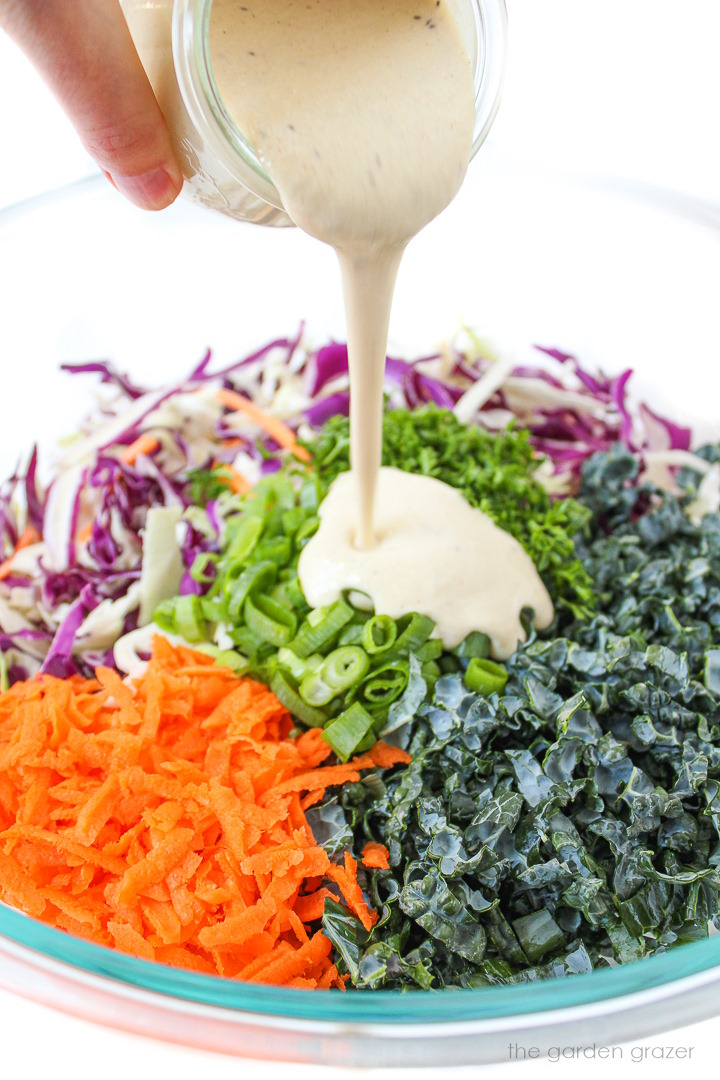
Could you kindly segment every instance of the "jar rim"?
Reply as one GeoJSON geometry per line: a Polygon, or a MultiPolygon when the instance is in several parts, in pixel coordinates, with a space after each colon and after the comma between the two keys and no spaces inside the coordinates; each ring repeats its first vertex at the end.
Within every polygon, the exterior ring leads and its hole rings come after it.
{"type": "MultiPolygon", "coordinates": [[[[178,84],[188,113],[230,175],[257,197],[280,210],[284,210],[281,197],[255,150],[228,113],[215,80],[210,50],[210,19],[213,0],[174,0],[172,27],[173,56],[178,84]]],[[[473,76],[475,103],[475,122],[470,160],[474,157],[487,136],[499,108],[504,80],[507,43],[507,14],[505,0],[469,0],[474,19],[473,76]]]]}

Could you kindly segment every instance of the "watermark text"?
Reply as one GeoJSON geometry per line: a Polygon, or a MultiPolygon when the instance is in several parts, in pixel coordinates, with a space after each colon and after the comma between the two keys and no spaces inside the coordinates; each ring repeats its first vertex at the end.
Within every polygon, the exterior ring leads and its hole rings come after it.
{"type": "Polygon", "coordinates": [[[594,1043],[583,1046],[574,1045],[541,1047],[510,1042],[508,1046],[508,1060],[518,1061],[545,1058],[553,1062],[565,1060],[585,1061],[590,1060],[605,1060],[612,1061],[627,1060],[635,1063],[664,1060],[691,1061],[696,1047],[685,1045],[618,1045],[594,1043]]]}

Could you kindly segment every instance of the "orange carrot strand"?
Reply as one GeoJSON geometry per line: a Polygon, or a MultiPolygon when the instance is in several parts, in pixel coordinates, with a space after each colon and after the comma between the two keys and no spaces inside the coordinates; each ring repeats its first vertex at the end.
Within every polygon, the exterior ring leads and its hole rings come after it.
{"type": "Polygon", "coordinates": [[[296,435],[283,421],[266,413],[254,403],[237,392],[222,388],[217,391],[217,399],[230,410],[244,413],[268,434],[282,447],[289,450],[297,459],[303,462],[308,462],[312,459],[310,453],[303,447],[298,444],[296,435]]]}
{"type": "Polygon", "coordinates": [[[23,549],[37,542],[41,539],[40,535],[33,525],[28,525],[19,538],[12,554],[0,564],[0,581],[11,575],[16,554],[23,549]]]}
{"type": "Polygon", "coordinates": [[[147,456],[153,453],[160,445],[159,440],[154,436],[149,433],[143,433],[124,449],[121,455],[121,460],[126,464],[133,465],[139,456],[147,456]]]}

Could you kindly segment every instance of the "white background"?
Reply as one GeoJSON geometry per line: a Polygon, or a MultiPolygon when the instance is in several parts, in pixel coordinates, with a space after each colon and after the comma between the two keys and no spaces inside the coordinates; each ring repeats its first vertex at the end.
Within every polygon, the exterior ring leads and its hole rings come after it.
{"type": "MultiPolygon", "coordinates": [[[[541,169],[599,175],[670,189],[709,203],[720,204],[720,155],[718,151],[720,100],[720,3],[709,0],[508,0],[512,34],[508,77],[503,105],[490,139],[507,154],[541,169]]],[[[239,1075],[302,1080],[319,1074],[315,1068],[241,1062],[151,1042],[85,1024],[0,992],[1,1068],[7,1075],[85,1077],[98,1073],[110,1080],[131,1073],[141,1078],[165,1075],[182,1080],[202,1074],[220,1078],[239,1075]]],[[[15,48],[0,35],[0,208],[92,173],[94,168],[56,104],[15,48]]],[[[708,1070],[715,1064],[715,1020],[640,1044],[694,1046],[693,1063],[708,1070]]],[[[622,1075],[677,1076],[685,1065],[655,1061],[633,1064],[627,1051],[623,1063],[609,1066],[622,1075]]],[[[533,1075],[572,1075],[578,1063],[532,1063],[533,1075]]],[[[590,1062],[579,1066],[595,1076],[609,1067],[605,1062],[590,1062]]],[[[484,1071],[503,1074],[529,1066],[501,1065],[484,1071]]],[[[12,295],[1,295],[0,313],[13,302],[12,295]]],[[[458,1070],[457,1076],[478,1074],[476,1069],[458,1070]]]]}

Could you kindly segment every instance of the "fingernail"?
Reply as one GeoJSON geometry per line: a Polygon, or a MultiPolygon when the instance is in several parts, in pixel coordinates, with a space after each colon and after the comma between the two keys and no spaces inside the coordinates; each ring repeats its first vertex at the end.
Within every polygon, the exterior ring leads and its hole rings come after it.
{"type": "Polygon", "coordinates": [[[136,176],[120,176],[116,175],[110,178],[120,193],[142,208],[150,210],[159,210],[167,206],[175,199],[179,192],[179,187],[164,168],[159,168],[136,176]]]}

